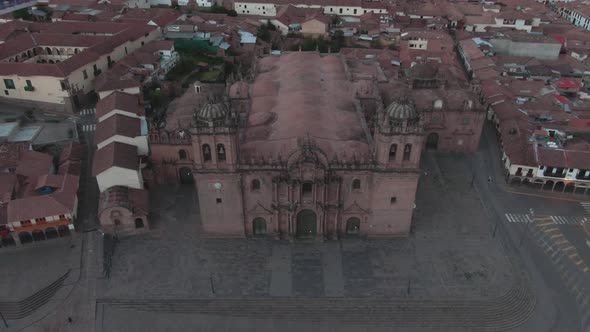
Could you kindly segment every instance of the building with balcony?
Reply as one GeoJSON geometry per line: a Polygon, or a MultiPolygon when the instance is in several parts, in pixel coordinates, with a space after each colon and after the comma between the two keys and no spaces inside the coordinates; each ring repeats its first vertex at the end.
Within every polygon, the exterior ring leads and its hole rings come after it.
{"type": "Polygon", "coordinates": [[[80,104],[84,103],[94,88],[95,79],[115,63],[142,46],[160,36],[160,29],[156,26],[128,23],[66,22],[57,22],[53,23],[27,23],[26,32],[17,34],[0,45],[0,100],[50,111],[65,112],[75,112],[80,104]]]}

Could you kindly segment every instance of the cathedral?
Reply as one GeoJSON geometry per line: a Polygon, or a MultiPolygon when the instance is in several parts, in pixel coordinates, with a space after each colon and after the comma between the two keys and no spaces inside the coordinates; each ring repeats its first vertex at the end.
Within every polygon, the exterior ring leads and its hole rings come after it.
{"type": "Polygon", "coordinates": [[[446,97],[437,97],[446,90],[428,64],[420,65],[403,77],[411,83],[400,86],[378,81],[368,75],[360,79],[354,77],[345,58],[338,54],[320,54],[316,52],[295,52],[276,56],[263,57],[256,62],[256,76],[250,81],[240,81],[227,85],[196,85],[171,105],[165,122],[150,131],[150,175],[145,177],[156,183],[182,183],[194,185],[198,195],[203,232],[214,236],[249,237],[267,236],[283,239],[308,238],[335,239],[345,237],[405,236],[409,234],[420,170],[420,158],[424,148],[469,152],[477,148],[485,114],[470,92],[452,98],[462,100],[447,103],[446,97]],[[416,98],[418,90],[435,92],[416,98]]]}

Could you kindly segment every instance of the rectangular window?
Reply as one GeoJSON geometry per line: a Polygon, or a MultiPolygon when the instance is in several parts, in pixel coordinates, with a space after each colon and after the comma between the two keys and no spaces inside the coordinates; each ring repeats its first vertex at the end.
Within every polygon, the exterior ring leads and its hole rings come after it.
{"type": "Polygon", "coordinates": [[[216,198],[216,203],[218,204],[222,203],[222,199],[220,198],[216,198]]]}
{"type": "Polygon", "coordinates": [[[390,200],[390,204],[395,204],[397,201],[397,197],[391,197],[390,200]]]}
{"type": "Polygon", "coordinates": [[[34,91],[34,87],[33,87],[31,82],[30,80],[26,80],[26,84],[24,88],[25,91],[34,91]]]}
{"type": "Polygon", "coordinates": [[[8,90],[4,90],[5,95],[9,95],[9,94],[8,90]]]}
{"type": "Polygon", "coordinates": [[[61,80],[60,81],[60,85],[62,90],[66,90],[66,86],[65,81],[61,80]]]}
{"type": "Polygon", "coordinates": [[[4,79],[4,84],[7,90],[8,89],[15,89],[14,81],[11,79],[4,79]]]}
{"type": "Polygon", "coordinates": [[[84,69],[83,71],[83,75],[84,79],[88,79],[88,75],[86,70],[84,69]]]}
{"type": "Polygon", "coordinates": [[[125,54],[127,55],[128,54],[128,50],[126,46],[125,48],[125,54]]]}

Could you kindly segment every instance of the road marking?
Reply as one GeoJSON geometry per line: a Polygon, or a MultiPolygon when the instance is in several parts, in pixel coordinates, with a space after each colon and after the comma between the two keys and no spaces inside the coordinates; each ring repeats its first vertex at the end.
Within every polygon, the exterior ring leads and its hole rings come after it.
{"type": "Polygon", "coordinates": [[[584,209],[585,209],[588,214],[590,214],[590,202],[580,202],[580,203],[584,209]]]}
{"type": "Polygon", "coordinates": [[[583,216],[536,216],[532,217],[530,214],[505,213],[506,220],[510,223],[528,223],[535,222],[538,226],[542,228],[553,224],[560,225],[582,225],[586,222],[588,218],[583,216]]]}
{"type": "Polygon", "coordinates": [[[530,196],[534,197],[538,197],[548,199],[561,200],[565,201],[578,202],[583,202],[577,199],[573,199],[558,197],[554,197],[536,194],[526,193],[508,190],[505,190],[506,192],[514,194],[530,196]]]}
{"type": "Polygon", "coordinates": [[[96,125],[94,124],[86,124],[88,125],[83,125],[83,131],[86,132],[95,131],[96,125]]]}
{"type": "Polygon", "coordinates": [[[558,228],[544,228],[543,231],[544,233],[548,233],[556,231],[560,231],[559,230],[558,228]]]}

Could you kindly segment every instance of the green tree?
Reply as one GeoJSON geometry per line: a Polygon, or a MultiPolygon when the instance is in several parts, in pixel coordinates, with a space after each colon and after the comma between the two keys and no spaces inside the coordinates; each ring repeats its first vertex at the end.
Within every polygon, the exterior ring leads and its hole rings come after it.
{"type": "Polygon", "coordinates": [[[13,18],[18,19],[29,20],[29,21],[33,20],[33,17],[31,13],[30,14],[28,8],[23,8],[18,10],[17,10],[12,13],[13,18]]]}
{"type": "Polygon", "coordinates": [[[331,39],[331,48],[332,52],[336,53],[340,52],[340,49],[346,45],[346,44],[344,36],[344,32],[340,30],[338,30],[334,32],[334,34],[331,39]]]}

